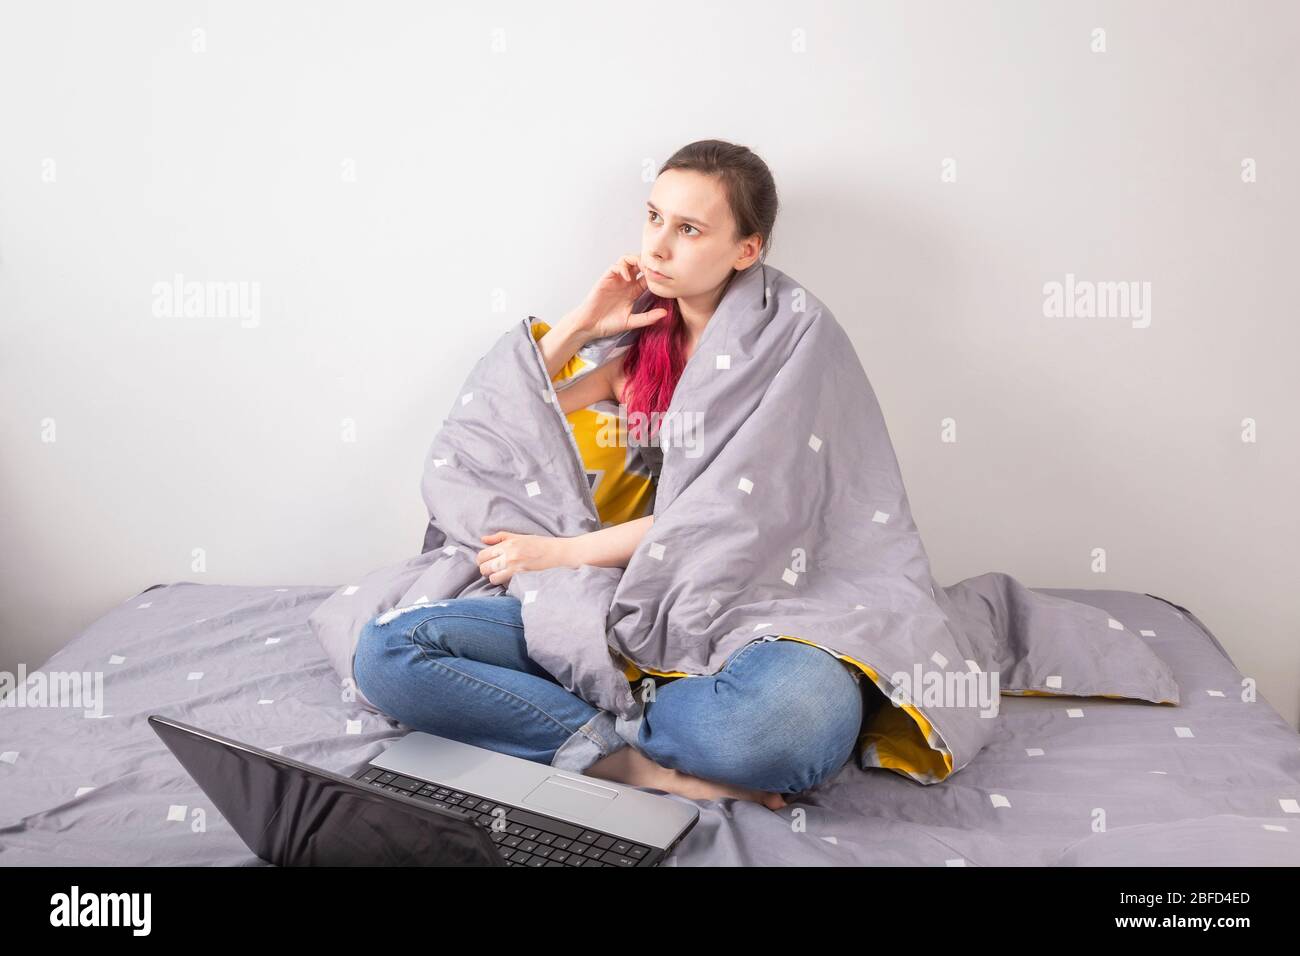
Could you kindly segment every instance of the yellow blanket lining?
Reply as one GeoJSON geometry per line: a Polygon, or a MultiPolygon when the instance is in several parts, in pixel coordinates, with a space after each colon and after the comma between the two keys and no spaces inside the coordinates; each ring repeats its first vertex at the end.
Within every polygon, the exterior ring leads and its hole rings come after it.
{"type": "MultiPolygon", "coordinates": [[[[953,772],[951,752],[923,714],[913,705],[892,706],[878,706],[865,724],[858,738],[858,745],[874,747],[875,766],[895,771],[925,783],[940,782],[953,772]]],[[[796,641],[821,648],[859,668],[888,700],[892,688],[874,669],[862,662],[805,639],[788,635],[778,635],[777,639],[796,641]]],[[[620,654],[625,663],[624,674],[633,685],[647,675],[670,678],[700,676],[677,671],[660,671],[640,666],[620,654]]],[[[999,693],[1015,696],[1040,696],[1049,697],[1094,696],[1118,699],[1128,699],[1122,694],[1083,695],[1035,690],[1004,690],[999,693]]],[[[1160,704],[1175,704],[1170,700],[1161,700],[1160,704]]]]}

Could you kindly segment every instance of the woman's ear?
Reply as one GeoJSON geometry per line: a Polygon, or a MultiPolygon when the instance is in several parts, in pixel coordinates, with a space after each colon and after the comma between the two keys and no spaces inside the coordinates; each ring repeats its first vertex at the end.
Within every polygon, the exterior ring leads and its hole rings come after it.
{"type": "Polygon", "coordinates": [[[743,271],[759,259],[762,253],[762,239],[760,235],[754,234],[743,241],[741,245],[741,254],[733,263],[733,267],[738,271],[743,271]]]}

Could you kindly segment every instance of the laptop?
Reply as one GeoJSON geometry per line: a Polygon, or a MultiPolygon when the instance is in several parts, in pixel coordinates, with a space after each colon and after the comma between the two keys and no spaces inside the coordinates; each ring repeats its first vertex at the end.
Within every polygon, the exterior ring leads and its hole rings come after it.
{"type": "Polygon", "coordinates": [[[635,867],[659,865],[699,820],[698,808],[650,792],[417,731],[406,735],[349,778],[153,713],[147,721],[252,852],[265,861],[282,866],[532,866],[635,867]]]}

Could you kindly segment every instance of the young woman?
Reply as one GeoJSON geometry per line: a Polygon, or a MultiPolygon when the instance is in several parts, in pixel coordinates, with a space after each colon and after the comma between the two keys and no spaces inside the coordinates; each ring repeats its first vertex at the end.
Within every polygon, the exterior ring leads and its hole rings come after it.
{"type": "MultiPolygon", "coordinates": [[[[832,776],[852,756],[866,704],[858,672],[826,651],[796,641],[756,639],[732,653],[718,674],[662,679],[639,719],[629,722],[594,707],[565,689],[526,653],[520,602],[509,594],[457,599],[364,627],[353,664],[358,686],[372,703],[408,727],[625,784],[650,787],[696,799],[739,798],[781,808],[786,794],[798,794],[832,776]]],[[[627,352],[557,391],[562,410],[570,419],[588,470],[603,477],[592,493],[605,528],[575,537],[558,538],[499,530],[483,536],[485,546],[477,555],[480,571],[492,584],[506,584],[516,571],[585,564],[624,568],[654,519],[649,507],[654,492],[648,481],[629,506],[626,486],[619,493],[581,425],[588,406],[607,401],[626,406],[626,414],[662,412],[731,279],[765,257],[777,209],[776,187],[765,162],[745,147],[708,139],[675,152],[660,170],[648,201],[640,254],[624,255],[604,274],[583,302],[538,340],[549,376],[561,378],[584,343],[632,328],[644,329],[627,352]],[[655,293],[657,307],[632,315],[633,304],[647,288],[655,293]]]]}

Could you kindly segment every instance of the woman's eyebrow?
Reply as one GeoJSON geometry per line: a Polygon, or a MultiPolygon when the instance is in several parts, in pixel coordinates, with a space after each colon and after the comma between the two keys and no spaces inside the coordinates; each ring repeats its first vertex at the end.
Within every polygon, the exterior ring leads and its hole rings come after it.
{"type": "MultiPolygon", "coordinates": [[[[702,228],[710,228],[706,222],[686,217],[677,217],[680,221],[692,224],[702,228]]],[[[647,201],[647,207],[654,211],[663,215],[662,211],[657,208],[651,202],[647,201]]]]}

